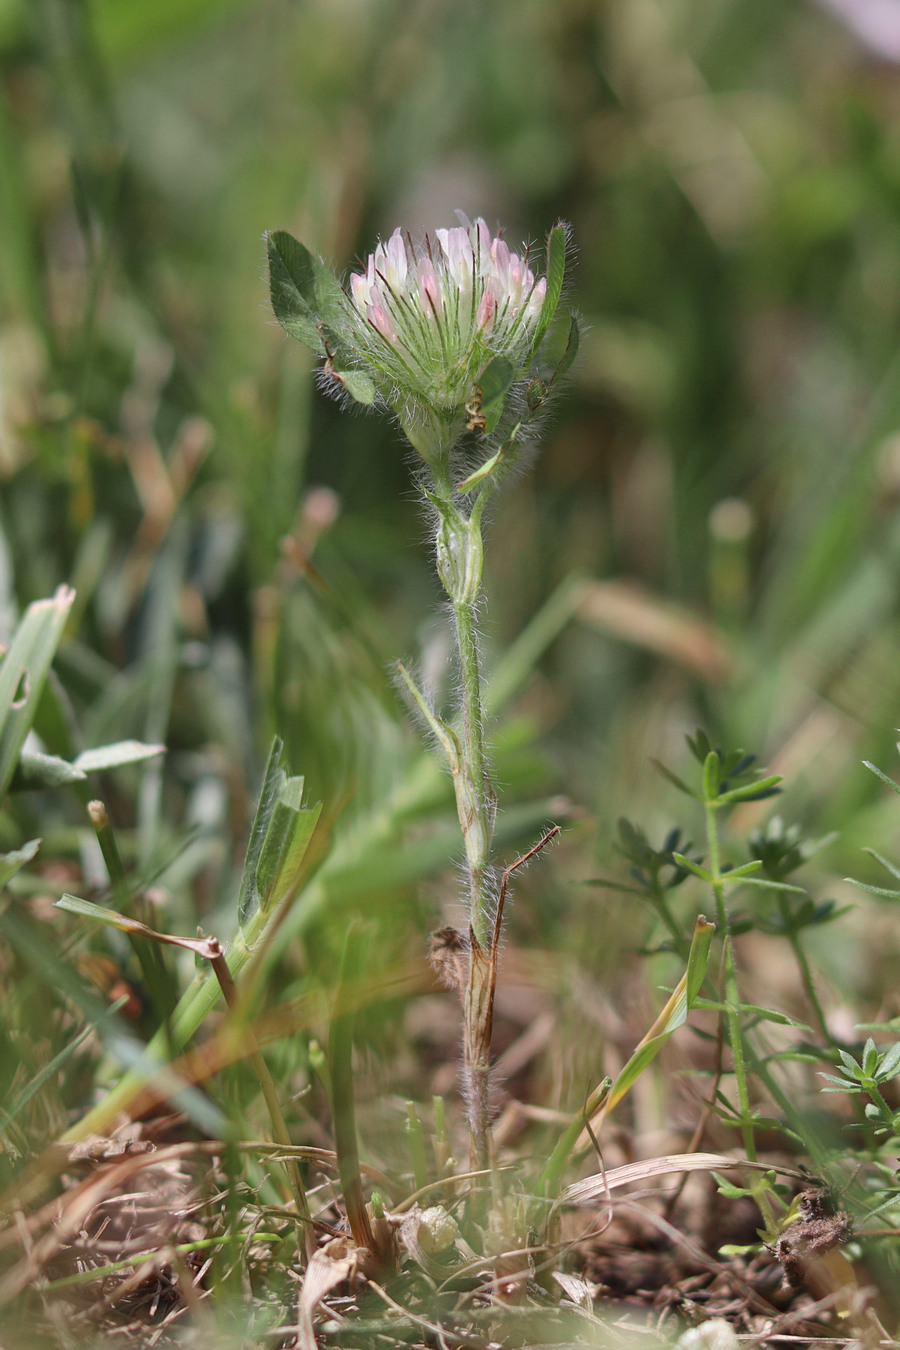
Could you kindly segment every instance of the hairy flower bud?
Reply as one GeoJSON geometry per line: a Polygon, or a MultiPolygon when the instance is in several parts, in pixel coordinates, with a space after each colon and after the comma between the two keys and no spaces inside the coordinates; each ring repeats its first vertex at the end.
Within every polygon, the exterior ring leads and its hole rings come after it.
{"type": "Polygon", "coordinates": [[[358,320],[358,339],[368,370],[387,403],[403,407],[418,404],[443,416],[463,413],[476,397],[478,374],[493,357],[504,356],[517,370],[528,364],[547,292],[547,279],[534,276],[526,257],[515,254],[501,237],[493,237],[483,219],[471,223],[463,216],[461,226],[437,230],[417,244],[399,228],[368,257],[365,271],[350,276],[350,294],[358,320]]]}
{"type": "MultiPolygon", "coordinates": [[[[273,308],[286,330],[322,356],[325,379],[362,404],[383,403],[396,414],[412,444],[432,466],[444,460],[466,430],[491,435],[501,425],[509,391],[517,387],[520,406],[535,411],[524,395],[539,351],[559,302],[565,268],[566,230],[555,226],[548,240],[546,277],[531,268],[528,252],[515,253],[500,235],[493,236],[482,218],[471,222],[459,212],[459,226],[438,229],[417,241],[399,228],[378,244],[344,290],[327,267],[283,231],[268,238],[273,308]]],[[[574,322],[562,364],[568,366],[578,344],[574,322]]]]}

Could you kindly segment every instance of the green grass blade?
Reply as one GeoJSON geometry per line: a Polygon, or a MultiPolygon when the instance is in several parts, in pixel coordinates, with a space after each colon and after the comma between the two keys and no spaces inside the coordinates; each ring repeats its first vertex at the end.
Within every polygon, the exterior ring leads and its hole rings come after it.
{"type": "Polygon", "coordinates": [[[656,1056],[671,1036],[685,1022],[705,977],[712,938],[715,932],[715,925],[699,915],[695,927],[686,971],[658,1018],[619,1074],[609,1095],[606,1110],[611,1110],[623,1097],[656,1056]]]}
{"type": "Polygon", "coordinates": [[[0,664],[0,801],[5,796],[18,763],[22,747],[34,720],[41,695],[52,661],[62,636],[67,617],[75,597],[71,589],[61,586],[52,598],[35,602],[27,609],[0,664]]]}
{"type": "MultiPolygon", "coordinates": [[[[225,956],[232,976],[236,981],[254,953],[261,945],[270,922],[277,927],[282,911],[293,903],[300,885],[302,862],[322,807],[298,808],[293,804],[298,780],[289,778],[280,766],[281,743],[275,740],[270,754],[245,864],[241,895],[252,895],[255,900],[225,956]],[[285,791],[296,834],[278,854],[278,862],[266,875],[266,893],[261,897],[257,875],[276,806],[285,791]]],[[[168,1024],[153,1036],[139,1062],[121,1079],[104,1100],[66,1132],[61,1142],[72,1143],[93,1132],[104,1133],[121,1110],[125,1110],[144,1085],[160,1072],[175,1053],[184,1048],[222,998],[217,978],[210,973],[198,976],[179,1001],[168,1024]]],[[[279,817],[274,836],[282,845],[285,841],[284,822],[279,817]]],[[[115,914],[118,927],[122,916],[115,914]]]]}

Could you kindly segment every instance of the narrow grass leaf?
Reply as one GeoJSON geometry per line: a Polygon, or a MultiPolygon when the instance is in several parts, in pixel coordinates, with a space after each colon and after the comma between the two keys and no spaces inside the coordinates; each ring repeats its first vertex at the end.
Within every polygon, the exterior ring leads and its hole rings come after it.
{"type": "Polygon", "coordinates": [[[23,745],[34,720],[48,672],[64,630],[65,623],[74,600],[74,590],[60,586],[53,598],[32,603],[26,611],[0,664],[0,801],[5,796],[20,756],[23,745]]]}
{"type": "Polygon", "coordinates": [[[727,1155],[694,1152],[657,1157],[623,1165],[580,1180],[568,1186],[561,1194],[558,1201],[559,1205],[586,1206],[602,1201],[608,1192],[664,1175],[697,1171],[716,1172],[720,1170],[749,1169],[764,1172],[774,1170],[782,1174],[802,1179],[806,1175],[794,1167],[780,1166],[773,1168],[771,1163],[731,1157],[727,1155]]]}
{"type": "Polygon", "coordinates": [[[140,763],[165,753],[166,747],[162,744],[149,744],[135,740],[125,740],[87,750],[78,755],[73,762],[73,767],[83,774],[105,771],[131,764],[140,763]]]}
{"type": "Polygon", "coordinates": [[[41,843],[41,839],[32,839],[18,849],[0,855],[0,888],[4,887],[17,872],[37,855],[41,843]]]}
{"type": "Polygon", "coordinates": [[[362,976],[366,941],[359,927],[351,926],[346,937],[342,956],[337,1007],[332,1018],[329,1034],[328,1062],[332,1092],[332,1125],[343,1197],[352,1234],[357,1246],[374,1250],[375,1243],[364,1200],[359,1160],[352,1053],[355,1012],[340,1007],[340,989],[362,976]]]}
{"type": "MultiPolygon", "coordinates": [[[[61,1142],[72,1143],[90,1134],[107,1132],[118,1115],[129,1106],[151,1080],[161,1091],[165,1091],[168,1062],[190,1039],[219,1003],[221,995],[218,979],[211,973],[198,979],[182,996],[167,1025],[155,1034],[140,1057],[132,1057],[130,1070],[98,1104],[64,1133],[61,1142]]],[[[226,957],[231,974],[236,980],[258,945],[271,917],[261,906],[257,878],[257,871],[268,831],[279,796],[290,780],[280,765],[282,743],[275,737],[267,763],[244,868],[239,904],[241,916],[240,930],[229,947],[226,957]]],[[[294,883],[292,879],[275,908],[277,912],[291,897],[294,883]]],[[[297,822],[297,828],[304,834],[311,822],[305,817],[297,822]]],[[[276,867],[270,877],[284,877],[284,869],[276,867]]],[[[182,1089],[173,1077],[173,1093],[182,1089]]],[[[318,817],[317,807],[311,812],[318,817]]],[[[293,799],[288,791],[288,803],[293,799]]]]}
{"type": "Polygon", "coordinates": [[[487,678],[485,694],[486,712],[495,716],[530,677],[546,650],[574,617],[591,583],[581,576],[574,575],[568,577],[558,586],[507,649],[487,678]]]}
{"type": "Polygon", "coordinates": [[[278,795],[286,781],[286,774],[279,764],[284,744],[277,736],[272,743],[264,774],[245,859],[238,904],[239,920],[242,929],[260,908],[260,900],[257,882],[257,872],[270,821],[278,795]]]}
{"type": "Polygon", "coordinates": [[[11,792],[50,789],[85,781],[87,775],[68,761],[57,756],[23,749],[9,786],[11,792]]]}
{"type": "Polygon", "coordinates": [[[256,871],[256,890],[262,914],[267,914],[287,892],[296,879],[321,811],[321,803],[308,809],[302,806],[304,779],[300,777],[286,778],[273,805],[256,871]]]}
{"type": "Polygon", "coordinates": [[[89,1037],[101,1031],[103,1023],[113,1018],[126,999],[125,995],[100,1017],[90,1022],[52,1058],[38,1072],[22,1089],[5,1109],[7,1119],[14,1120],[44,1085],[55,1077],[69,1059],[89,1037]]]}
{"type": "Polygon", "coordinates": [[[617,1104],[656,1056],[669,1038],[686,1020],[705,977],[715,924],[698,915],[692,940],[687,969],[658,1017],[616,1079],[607,1101],[606,1110],[610,1110],[617,1104]]]}
{"type": "Polygon", "coordinates": [[[879,778],[888,787],[895,793],[900,795],[900,786],[877,766],[873,763],[866,760],[862,760],[863,765],[879,778]]]}
{"type": "Polygon", "coordinates": [[[210,938],[188,938],[161,932],[129,916],[69,894],[64,894],[55,904],[55,908],[110,926],[131,936],[139,937],[189,950],[206,959],[210,957],[210,938]]]}

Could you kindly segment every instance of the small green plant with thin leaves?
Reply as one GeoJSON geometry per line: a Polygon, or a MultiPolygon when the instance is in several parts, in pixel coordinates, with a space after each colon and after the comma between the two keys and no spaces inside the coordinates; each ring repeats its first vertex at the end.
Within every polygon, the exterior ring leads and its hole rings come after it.
{"type": "MultiPolygon", "coordinates": [[[[655,951],[682,951],[688,937],[673,905],[673,895],[691,875],[710,889],[721,942],[721,958],[715,997],[697,997],[695,1005],[719,1014],[722,1040],[730,1052],[735,1100],[723,1091],[717,1078],[709,1108],[740,1132],[747,1159],[757,1160],[757,1130],[777,1123],[763,1116],[756,1103],[753,1080],[757,1078],[797,1130],[802,1128],[772,1068],[771,1057],[755,1042],[754,1029],[764,1022],[800,1026],[785,1013],[748,1003],[741,995],[734,940],[752,927],[790,942],[814,1018],[824,1030],[824,1019],[801,936],[805,929],[834,919],[840,911],[830,902],[816,903],[789,878],[824,842],[808,843],[796,827],[786,827],[778,816],[749,836],[749,859],[729,861],[722,823],[735,806],[772,799],[780,790],[781,777],[760,771],[752,754],[715,748],[701,730],[686,741],[699,770],[690,782],[660,763],[656,766],[675,787],[701,805],[705,830],[705,857],[678,846],[682,833],[672,830],[660,850],[650,844],[644,831],[627,821],[619,824],[619,850],[629,863],[629,881],[619,887],[642,896],[667,931],[667,938],[655,951]],[[746,913],[736,909],[737,898],[750,895],[746,913]]],[[[767,1236],[777,1234],[781,1204],[765,1174],[750,1182],[748,1191],[759,1203],[767,1236]]]]}
{"type": "MultiPolygon", "coordinates": [[[[891,1107],[882,1093],[882,1086],[900,1075],[900,1041],[888,1047],[878,1046],[869,1036],[858,1059],[845,1049],[838,1048],[837,1075],[822,1075],[831,1086],[824,1088],[824,1092],[844,1092],[854,1097],[867,1096],[869,1100],[865,1107],[865,1122],[873,1128],[876,1136],[900,1136],[900,1112],[891,1107]]],[[[880,900],[900,902],[900,889],[874,885],[853,879],[854,884],[880,900]]],[[[900,785],[870,761],[864,761],[865,767],[895,794],[900,796],[900,785]]],[[[900,867],[877,851],[867,847],[866,852],[896,879],[900,881],[900,867]]]]}
{"type": "Polygon", "coordinates": [[[900,1111],[891,1108],[882,1092],[883,1085],[900,1076],[900,1041],[888,1047],[878,1047],[870,1036],[866,1041],[859,1059],[844,1049],[838,1049],[837,1074],[822,1074],[827,1085],[822,1091],[829,1093],[842,1093],[854,1096],[866,1096],[870,1099],[865,1107],[866,1122],[873,1127],[876,1136],[892,1135],[900,1138],[900,1111]]]}
{"type": "MultiPolygon", "coordinates": [[[[653,847],[642,827],[625,818],[618,820],[617,852],[629,863],[627,883],[613,876],[591,878],[584,884],[603,887],[639,897],[660,918],[668,936],[654,948],[643,948],[644,954],[651,955],[672,950],[684,959],[688,949],[688,938],[673,908],[673,894],[691,874],[688,868],[676,860],[675,853],[687,854],[691,847],[689,842],[682,843],[682,831],[678,826],[670,830],[660,848],[653,847]]],[[[701,857],[692,860],[699,865],[701,857]]]]}

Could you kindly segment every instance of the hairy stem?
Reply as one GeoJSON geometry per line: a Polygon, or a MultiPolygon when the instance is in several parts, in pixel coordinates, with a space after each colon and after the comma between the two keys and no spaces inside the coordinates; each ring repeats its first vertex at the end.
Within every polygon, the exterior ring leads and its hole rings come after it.
{"type": "Polygon", "coordinates": [[[468,1100],[472,1161],[476,1168],[487,1168],[490,1160],[490,1098],[489,1083],[494,991],[489,943],[490,911],[493,899],[490,861],[495,817],[495,797],[489,777],[483,730],[484,718],[475,614],[476,600],[454,604],[461,687],[461,758],[457,797],[460,822],[466,849],[470,927],[470,947],[467,986],[463,996],[465,1077],[468,1100]]]}
{"type": "Polygon", "coordinates": [[[462,995],[464,1031],[464,1075],[469,1108],[472,1165],[480,1170],[490,1165],[490,1118],[489,1081],[495,971],[495,937],[492,933],[493,880],[491,862],[496,804],[484,738],[484,711],[477,632],[477,610],[481,594],[482,556],[481,515],[490,488],[479,493],[468,516],[458,507],[447,476],[435,471],[433,492],[428,495],[438,514],[435,544],[437,571],[453,607],[459,678],[460,717],[455,731],[441,738],[453,773],[458,815],[465,846],[469,924],[469,962],[462,995]]]}
{"type": "Polygon", "coordinates": [[[474,602],[454,605],[461,683],[462,705],[460,789],[458,795],[460,822],[464,837],[469,878],[469,909],[473,937],[482,948],[487,945],[491,895],[490,862],[494,825],[495,799],[488,772],[483,730],[484,718],[474,602]]]}

